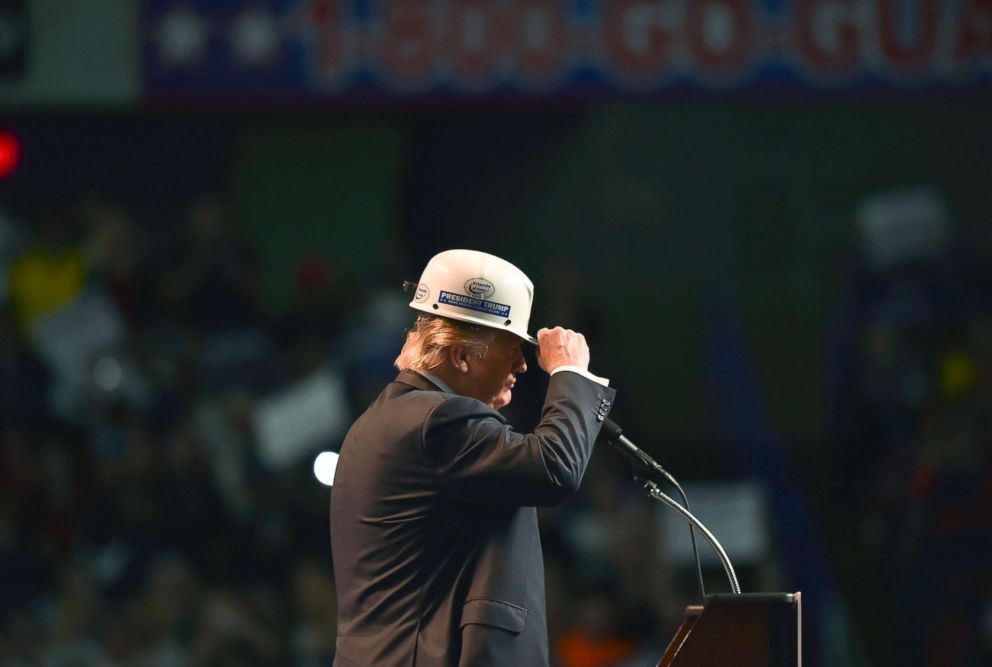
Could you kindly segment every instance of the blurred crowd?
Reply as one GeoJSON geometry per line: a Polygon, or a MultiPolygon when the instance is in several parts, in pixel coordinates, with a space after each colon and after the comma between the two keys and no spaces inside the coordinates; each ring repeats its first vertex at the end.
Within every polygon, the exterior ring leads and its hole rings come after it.
{"type": "MultiPolygon", "coordinates": [[[[256,411],[260,400],[319,372],[332,372],[344,380],[343,410],[349,423],[395,374],[392,362],[412,317],[399,285],[364,285],[320,253],[298,259],[291,278],[292,295],[275,314],[264,309],[258,282],[266,256],[237,231],[217,198],[203,197],[191,202],[178,225],[165,229],[137,221],[123,204],[96,195],[0,220],[0,259],[3,271],[0,329],[0,572],[0,666],[329,665],[335,648],[335,589],[331,574],[327,511],[329,491],[313,478],[313,451],[276,465],[259,453],[256,411]]],[[[642,501],[623,510],[637,520],[616,524],[627,473],[608,462],[588,477],[582,496],[564,508],[543,514],[555,661],[569,667],[655,663],[670,635],[663,618],[676,622],[682,611],[664,589],[672,584],[659,566],[653,517],[642,501]],[[644,539],[653,548],[629,550],[631,539],[644,539]]],[[[543,388],[539,373],[529,373],[516,399],[517,419],[536,419],[543,388]]],[[[575,273],[556,265],[549,280],[569,282],[575,273]]]]}
{"type": "Polygon", "coordinates": [[[252,448],[252,401],[322,363],[321,352],[337,331],[342,313],[317,259],[301,264],[296,281],[301,298],[291,312],[270,323],[258,307],[258,253],[232,230],[218,201],[207,197],[193,203],[180,232],[138,226],[120,204],[93,197],[37,211],[28,219],[4,221],[5,286],[0,347],[3,444],[0,456],[0,558],[3,573],[0,660],[4,665],[170,665],[327,664],[334,642],[334,589],[327,562],[326,495],[309,483],[304,467],[276,472],[260,466],[252,448]]]}
{"type": "MultiPolygon", "coordinates": [[[[0,218],[0,570],[0,666],[330,665],[335,641],[335,589],[331,574],[327,509],[330,491],[315,481],[311,466],[316,449],[277,464],[259,452],[258,403],[321,372],[341,378],[345,391],[338,409],[348,424],[396,373],[391,364],[412,317],[398,284],[368,284],[320,252],[298,259],[290,278],[291,294],[280,309],[264,308],[259,284],[267,256],[241,234],[217,197],[192,200],[174,227],[143,224],[120,202],[91,195],[80,200],[0,218]]],[[[862,639],[900,654],[893,664],[962,667],[989,663],[992,652],[992,579],[985,548],[992,540],[992,288],[987,267],[966,261],[949,247],[939,252],[861,262],[853,275],[849,302],[830,338],[826,378],[833,407],[829,442],[841,505],[859,527],[834,546],[862,639]]],[[[630,667],[655,664],[682,616],[682,605],[698,598],[691,569],[668,564],[655,506],[639,495],[622,463],[597,449],[579,495],[561,507],[541,512],[553,661],[561,667],[630,667]]],[[[551,262],[537,282],[559,296],[539,321],[566,322],[598,338],[603,321],[583,298],[580,275],[566,262],[551,262]]],[[[536,420],[546,379],[531,371],[521,378],[509,416],[522,429],[536,420]]],[[[771,561],[742,567],[745,589],[779,590],[787,586],[771,561]]]]}
{"type": "Polygon", "coordinates": [[[828,378],[832,384],[835,504],[844,514],[844,524],[857,526],[836,550],[847,566],[851,594],[860,597],[860,621],[896,665],[967,667],[992,664],[992,573],[987,547],[992,541],[992,273],[979,248],[968,247],[955,234],[943,201],[931,191],[909,191],[876,197],[861,208],[863,251],[849,283],[848,302],[829,342],[828,378]],[[880,210],[900,213],[899,226],[887,220],[884,238],[872,229],[871,217],[880,210]]]}

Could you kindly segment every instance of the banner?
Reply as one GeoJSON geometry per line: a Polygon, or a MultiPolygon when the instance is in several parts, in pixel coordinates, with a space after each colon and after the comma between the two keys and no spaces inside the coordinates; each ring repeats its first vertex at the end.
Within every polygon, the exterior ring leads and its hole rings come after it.
{"type": "Polygon", "coordinates": [[[527,97],[568,94],[651,93],[673,90],[811,89],[832,90],[989,89],[992,78],[992,0],[556,0],[276,0],[245,2],[226,0],[147,0],[143,3],[142,54],[146,95],[153,100],[260,101],[288,105],[302,100],[496,96],[527,97]]]}

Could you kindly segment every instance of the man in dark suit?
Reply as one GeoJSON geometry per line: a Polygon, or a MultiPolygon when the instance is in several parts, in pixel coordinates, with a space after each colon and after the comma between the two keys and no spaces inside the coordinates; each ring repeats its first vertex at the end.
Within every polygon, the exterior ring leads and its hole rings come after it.
{"type": "Polygon", "coordinates": [[[457,249],[433,257],[417,285],[411,306],[421,312],[396,363],[401,372],[351,428],[342,447],[331,498],[331,540],[338,596],[338,633],[335,667],[541,666],[549,664],[543,561],[535,507],[558,504],[578,489],[601,424],[616,392],[588,371],[589,351],[582,335],[563,328],[541,329],[536,340],[526,333],[534,286],[517,267],[489,254],[457,249]],[[510,402],[515,376],[527,369],[521,346],[524,341],[538,344],[538,364],[551,375],[541,419],[532,433],[517,433],[497,410],[510,402]]]}

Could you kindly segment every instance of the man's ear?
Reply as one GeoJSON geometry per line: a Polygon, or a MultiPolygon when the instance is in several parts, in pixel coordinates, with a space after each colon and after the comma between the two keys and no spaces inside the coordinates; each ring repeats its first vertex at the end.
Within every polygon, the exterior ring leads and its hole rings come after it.
{"type": "Polygon", "coordinates": [[[449,361],[454,369],[463,374],[467,374],[469,370],[469,351],[466,345],[460,344],[454,344],[449,347],[449,361]]]}

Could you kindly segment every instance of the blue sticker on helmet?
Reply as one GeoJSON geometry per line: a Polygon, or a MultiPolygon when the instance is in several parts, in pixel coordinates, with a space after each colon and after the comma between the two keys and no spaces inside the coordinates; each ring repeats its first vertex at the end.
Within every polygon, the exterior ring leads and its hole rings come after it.
{"type": "Polygon", "coordinates": [[[438,302],[444,304],[450,305],[504,318],[508,317],[511,309],[509,305],[502,304],[486,300],[441,290],[439,295],[438,302]]]}

